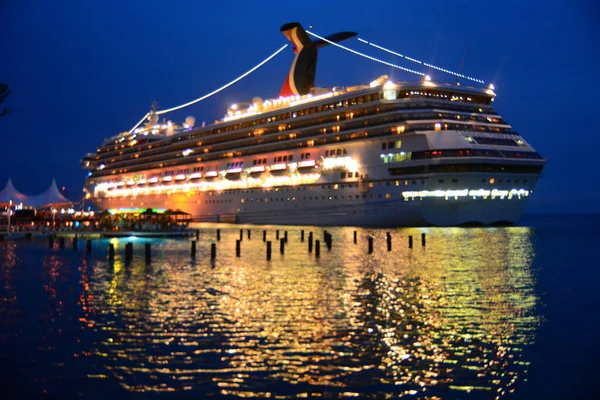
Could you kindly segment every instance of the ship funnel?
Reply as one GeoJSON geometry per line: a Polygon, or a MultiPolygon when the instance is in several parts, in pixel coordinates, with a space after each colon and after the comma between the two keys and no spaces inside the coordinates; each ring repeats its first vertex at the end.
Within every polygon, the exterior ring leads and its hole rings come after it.
{"type": "MultiPolygon", "coordinates": [[[[311,40],[301,24],[294,22],[282,25],[280,30],[288,39],[293,45],[293,50],[296,55],[279,96],[302,95],[309,94],[314,85],[318,53],[318,49],[331,43],[320,39],[315,41],[311,40]]],[[[338,42],[356,36],[356,32],[340,32],[328,36],[326,39],[332,42],[338,42]]]]}

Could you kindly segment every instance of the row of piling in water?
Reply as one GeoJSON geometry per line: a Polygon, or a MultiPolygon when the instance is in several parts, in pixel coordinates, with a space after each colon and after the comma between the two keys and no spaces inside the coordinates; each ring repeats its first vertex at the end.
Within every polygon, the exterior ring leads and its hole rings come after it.
{"type": "MultiPolygon", "coordinates": [[[[308,252],[313,254],[313,249],[316,258],[320,258],[320,253],[321,241],[314,238],[313,232],[309,232],[308,237],[308,252]]],[[[285,255],[285,247],[288,242],[288,232],[284,230],[283,235],[280,235],[280,231],[276,229],[276,238],[279,242],[280,254],[285,255]]],[[[65,236],[57,237],[51,235],[48,239],[49,248],[54,248],[54,241],[58,239],[58,246],[61,250],[65,248],[65,236]]],[[[267,231],[263,229],[263,240],[266,244],[266,259],[270,261],[272,253],[272,242],[267,240],[267,231]]],[[[323,241],[329,252],[332,249],[333,235],[325,229],[323,235],[323,241]]],[[[196,240],[192,240],[190,246],[190,254],[195,259],[197,251],[197,242],[200,238],[200,231],[196,229],[196,240]]],[[[244,229],[240,229],[239,239],[236,240],[236,257],[241,257],[241,244],[244,238],[244,229]]],[[[133,258],[133,243],[129,242],[125,246],[125,260],[130,262],[133,258]]],[[[150,262],[152,257],[152,252],[151,243],[145,243],[145,258],[146,262],[150,262]]],[[[374,236],[367,236],[368,248],[368,254],[372,254],[374,250],[374,236]]],[[[390,232],[386,232],[386,242],[387,252],[392,251],[392,236],[390,232]]],[[[108,259],[115,259],[115,247],[113,243],[110,243],[108,249],[108,259]]],[[[211,260],[215,260],[217,256],[217,252],[216,243],[211,243],[211,260]]],[[[92,252],[92,239],[86,239],[86,252],[89,256],[92,252]]],[[[78,250],[78,237],[76,234],[71,242],[73,250],[78,250]]],[[[426,247],[426,233],[421,233],[421,243],[422,247],[426,247]]],[[[413,249],[413,235],[408,235],[408,248],[413,249]]],[[[221,229],[216,229],[216,240],[220,242],[221,236],[221,229]]],[[[300,241],[305,242],[305,230],[300,230],[300,241]]],[[[353,239],[354,245],[358,243],[357,231],[353,231],[353,239]]],[[[251,230],[247,228],[247,238],[251,240],[251,230]]]]}

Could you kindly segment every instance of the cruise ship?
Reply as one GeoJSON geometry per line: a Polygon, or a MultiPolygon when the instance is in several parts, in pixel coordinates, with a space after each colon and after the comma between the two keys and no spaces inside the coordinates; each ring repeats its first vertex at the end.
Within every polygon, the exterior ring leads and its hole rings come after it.
{"type": "Polygon", "coordinates": [[[93,200],[100,208],[133,212],[150,208],[181,210],[191,214],[194,221],[205,221],[268,224],[380,226],[440,226],[513,224],[520,219],[546,161],[491,107],[496,95],[493,86],[475,87],[463,84],[435,82],[427,75],[414,82],[395,81],[383,76],[361,85],[325,88],[314,86],[318,48],[353,37],[355,33],[343,32],[313,41],[299,23],[289,23],[280,30],[293,43],[295,58],[279,97],[266,100],[256,97],[249,102],[232,104],[224,117],[213,124],[196,127],[194,118],[188,117],[183,125],[160,120],[155,108],[150,112],[144,125],[107,139],[96,151],[82,158],[82,166],[89,170],[84,189],[86,198],[93,200]]]}

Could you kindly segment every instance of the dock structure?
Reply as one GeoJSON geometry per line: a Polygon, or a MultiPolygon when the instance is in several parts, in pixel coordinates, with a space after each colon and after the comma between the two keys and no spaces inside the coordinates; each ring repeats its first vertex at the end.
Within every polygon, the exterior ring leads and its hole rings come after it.
{"type": "MultiPolygon", "coordinates": [[[[217,244],[223,235],[224,242],[230,243],[233,238],[236,259],[243,258],[247,254],[257,250],[249,241],[244,241],[244,236],[251,238],[251,229],[226,228],[221,236],[223,228],[216,229],[216,237],[209,235],[206,231],[215,232],[214,228],[209,228],[201,235],[200,228],[175,231],[152,232],[120,231],[103,232],[91,231],[55,232],[43,236],[49,250],[53,252],[63,252],[66,248],[67,242],[76,254],[79,250],[78,241],[80,240],[85,244],[84,249],[85,256],[89,258],[96,254],[112,262],[122,260],[129,266],[137,257],[146,261],[146,265],[150,265],[154,255],[160,255],[164,249],[152,254],[153,243],[152,239],[170,239],[183,241],[187,243],[188,254],[193,263],[206,257],[210,259],[214,269],[217,256],[217,244]],[[242,243],[248,243],[247,251],[242,254],[242,243]],[[94,242],[100,243],[104,251],[92,246],[94,242]],[[142,248],[138,255],[134,255],[134,242],[136,248],[142,248]],[[112,239],[109,241],[101,241],[104,239],[112,239]],[[206,239],[199,240],[201,236],[206,239]],[[117,251],[121,246],[123,250],[117,251]]],[[[323,240],[316,239],[316,235],[312,231],[298,230],[299,245],[308,247],[308,256],[312,256],[318,260],[321,256],[321,243],[328,252],[334,252],[333,241],[333,234],[327,230],[323,230],[323,240]],[[302,243],[307,233],[306,243],[302,243]]],[[[293,242],[288,242],[288,232],[274,229],[264,229],[260,248],[261,252],[266,250],[266,260],[270,261],[273,256],[273,242],[265,239],[270,235],[274,234],[279,238],[274,243],[279,242],[279,253],[282,260],[293,242]]],[[[361,238],[365,238],[367,243],[366,255],[370,256],[376,253],[375,238],[379,236],[374,232],[361,238]]],[[[339,248],[343,249],[351,243],[358,243],[359,239],[358,231],[354,230],[348,238],[338,241],[339,248]]],[[[387,252],[392,253],[392,233],[388,231],[385,235],[385,241],[387,252]]],[[[398,235],[408,239],[408,251],[413,251],[414,244],[413,235],[398,235]]],[[[421,232],[421,244],[424,249],[427,244],[426,239],[426,233],[421,232]]],[[[225,257],[229,257],[230,246],[224,245],[222,253],[225,257]]],[[[42,235],[34,235],[25,239],[34,241],[42,235]]],[[[168,245],[167,248],[179,249],[179,246],[168,245]]]]}

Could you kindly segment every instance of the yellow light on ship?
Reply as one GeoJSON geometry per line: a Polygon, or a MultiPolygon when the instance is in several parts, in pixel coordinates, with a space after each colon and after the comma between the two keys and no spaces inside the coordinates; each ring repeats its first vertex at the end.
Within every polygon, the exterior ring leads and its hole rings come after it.
{"type": "Polygon", "coordinates": [[[383,89],[386,90],[391,90],[396,88],[398,86],[395,84],[390,80],[389,80],[384,84],[383,89]]]}
{"type": "Polygon", "coordinates": [[[431,81],[431,77],[429,75],[425,75],[423,83],[424,86],[431,87],[435,87],[436,85],[431,81]]]}
{"type": "Polygon", "coordinates": [[[337,168],[344,168],[352,172],[356,172],[358,169],[358,164],[355,160],[350,157],[338,157],[336,158],[325,158],[322,165],[324,170],[329,170],[337,168]]]}

